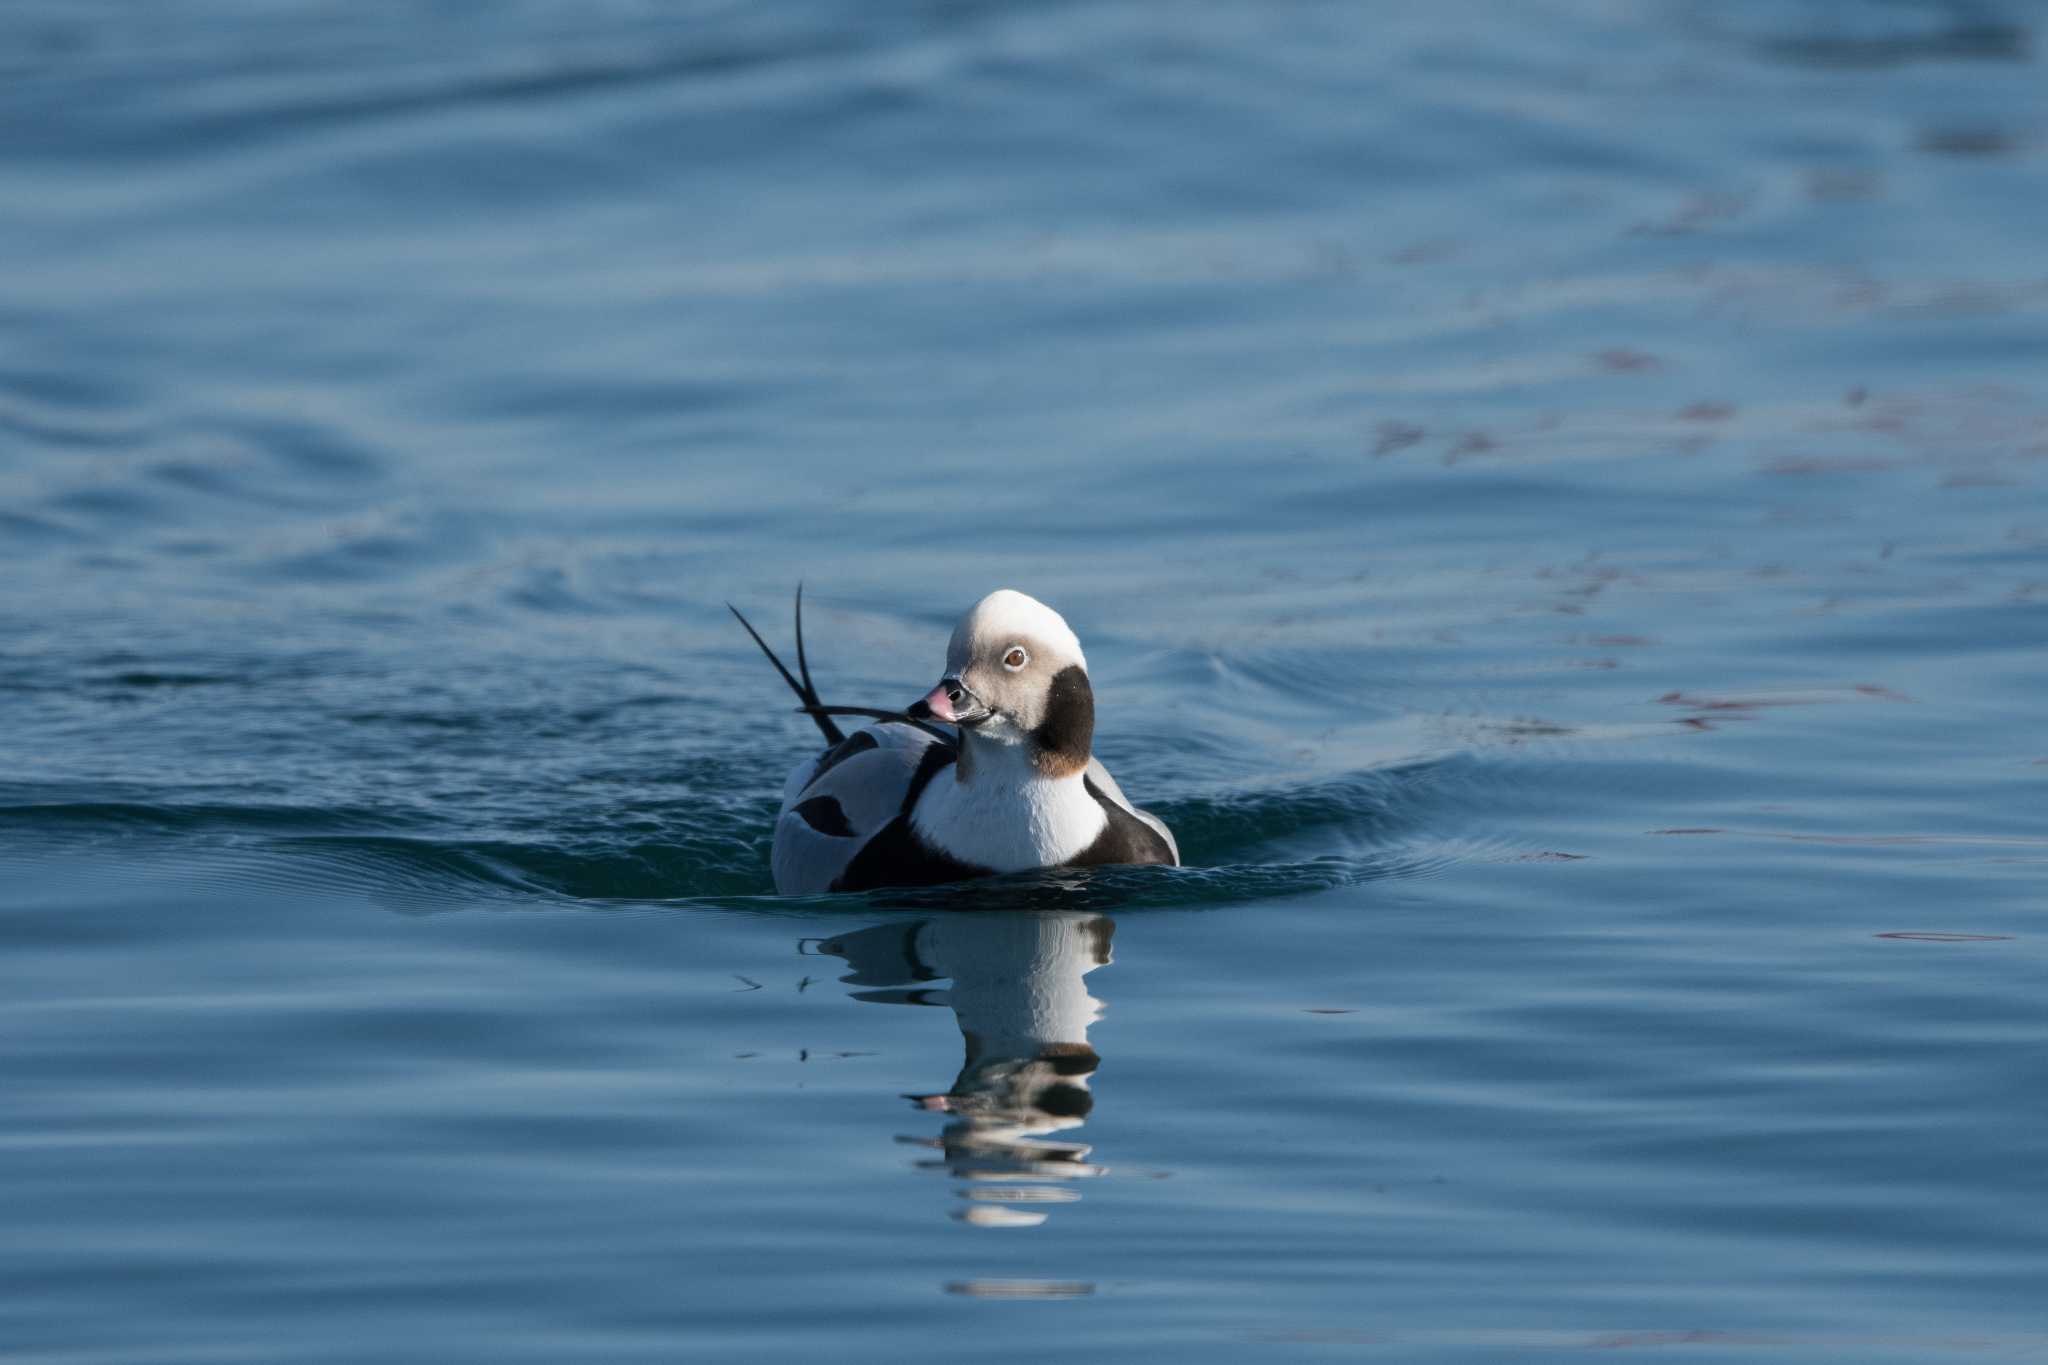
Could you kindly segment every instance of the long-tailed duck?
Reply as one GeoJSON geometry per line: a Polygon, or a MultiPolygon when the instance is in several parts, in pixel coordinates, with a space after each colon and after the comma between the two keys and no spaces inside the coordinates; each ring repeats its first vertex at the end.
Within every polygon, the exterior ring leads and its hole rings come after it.
{"type": "Polygon", "coordinates": [[[1025,594],[1005,589],[987,595],[963,617],[951,636],[944,676],[927,695],[902,712],[822,705],[811,681],[803,646],[799,589],[796,634],[800,678],[789,671],[735,607],[734,614],[802,701],[829,743],[824,753],[798,764],[786,782],[770,860],[778,893],[807,894],[940,884],[1003,872],[1102,864],[1179,864],[1177,845],[1163,820],[1132,805],[1092,751],[1094,700],[1079,642],[1059,614],[1025,594]],[[876,722],[847,737],[832,719],[837,715],[871,716],[876,722]]]}

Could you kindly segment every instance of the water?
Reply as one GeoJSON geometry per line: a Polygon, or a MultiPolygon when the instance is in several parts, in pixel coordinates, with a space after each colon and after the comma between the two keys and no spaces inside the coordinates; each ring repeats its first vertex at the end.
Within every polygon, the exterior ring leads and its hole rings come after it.
{"type": "Polygon", "coordinates": [[[1537,1360],[1670,1346],[1691,1359],[1911,1360],[2044,1352],[2040,1048],[2048,745],[2037,724],[2048,637],[2048,92],[2038,5],[1565,0],[1545,6],[721,3],[386,7],[16,0],[0,16],[0,937],[6,959],[0,1342],[20,1362],[876,1360],[931,1353],[1100,1360],[1537,1360]],[[1177,828],[1191,866],[800,902],[769,897],[764,840],[781,773],[813,740],[722,604],[785,634],[799,578],[828,699],[896,705],[930,684],[957,611],[1000,584],[1051,600],[1088,645],[1112,769],[1177,828]]]}

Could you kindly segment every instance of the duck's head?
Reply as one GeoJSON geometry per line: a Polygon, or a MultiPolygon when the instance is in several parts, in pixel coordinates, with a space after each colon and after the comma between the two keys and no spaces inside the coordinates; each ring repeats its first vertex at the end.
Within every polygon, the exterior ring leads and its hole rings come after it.
{"type": "Polygon", "coordinates": [[[910,708],[910,714],[960,726],[963,740],[978,745],[1020,746],[1040,773],[1060,778],[1080,773],[1090,760],[1095,706],[1079,640],[1057,612],[1023,593],[1005,589],[990,593],[964,615],[951,636],[944,677],[925,697],[910,708]]]}

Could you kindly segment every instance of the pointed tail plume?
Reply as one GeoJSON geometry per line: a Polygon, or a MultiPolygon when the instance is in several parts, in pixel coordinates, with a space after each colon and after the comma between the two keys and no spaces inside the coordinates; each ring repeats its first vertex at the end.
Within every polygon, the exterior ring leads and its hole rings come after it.
{"type": "Polygon", "coordinates": [[[801,678],[792,674],[737,608],[728,603],[729,609],[803,703],[802,709],[811,716],[822,732],[828,744],[839,744],[845,736],[821,702],[811,681],[804,647],[802,621],[802,587],[800,583],[796,592],[795,613],[795,637],[801,678]]]}

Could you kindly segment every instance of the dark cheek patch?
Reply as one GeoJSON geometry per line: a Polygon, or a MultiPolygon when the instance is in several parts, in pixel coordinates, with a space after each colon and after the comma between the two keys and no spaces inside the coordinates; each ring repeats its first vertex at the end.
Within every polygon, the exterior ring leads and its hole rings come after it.
{"type": "Polygon", "coordinates": [[[1062,1077],[1085,1076],[1094,1073],[1101,1065],[1099,1054],[1089,1044],[1060,1042],[1047,1045],[1040,1052],[1040,1059],[1049,1063],[1054,1074],[1062,1077]]]}
{"type": "Polygon", "coordinates": [[[1050,686],[1044,720],[1032,734],[1038,750],[1037,761],[1041,770],[1053,775],[1070,775],[1086,767],[1091,751],[1094,720],[1092,690],[1085,671],[1077,665],[1070,665],[1054,676],[1050,686]]]}
{"type": "Polygon", "coordinates": [[[1035,1106],[1047,1114],[1058,1117],[1085,1118],[1091,1111],[1095,1099],[1086,1088],[1066,1083],[1055,1083],[1037,1095],[1034,1100],[1035,1106]]]}

